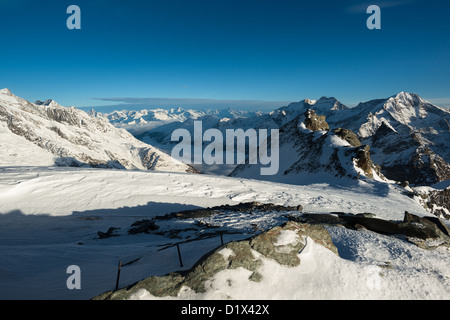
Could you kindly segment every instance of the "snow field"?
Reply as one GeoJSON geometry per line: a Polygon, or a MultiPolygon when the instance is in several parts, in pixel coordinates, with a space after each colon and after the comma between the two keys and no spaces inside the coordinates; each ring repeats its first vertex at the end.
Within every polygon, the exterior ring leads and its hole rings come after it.
{"type": "MultiPolygon", "coordinates": [[[[178,239],[156,234],[127,235],[127,230],[133,222],[177,211],[250,201],[269,202],[282,205],[303,205],[304,212],[315,213],[341,211],[355,213],[366,212],[375,213],[379,218],[401,220],[405,210],[418,215],[429,215],[416,201],[404,195],[398,186],[374,181],[360,181],[354,185],[346,183],[338,185],[333,182],[298,186],[261,181],[193,174],[45,167],[19,168],[0,168],[0,254],[2,261],[0,267],[1,299],[87,299],[114,288],[118,261],[123,263],[120,283],[121,287],[152,275],[162,275],[182,269],[187,270],[204,254],[220,246],[219,236],[190,242],[183,242],[198,231],[189,230],[199,222],[214,225],[220,230],[236,231],[236,234],[224,234],[225,242],[244,239],[263,230],[279,225],[285,220],[279,212],[217,214],[207,218],[157,222],[162,230],[183,229],[178,239]],[[82,290],[68,290],[66,286],[66,267],[73,264],[81,266],[82,290]],[[97,231],[105,232],[111,227],[116,227],[119,236],[101,240],[97,239],[97,231]],[[184,267],[180,269],[175,243],[180,243],[184,267]]],[[[182,290],[178,299],[220,299],[227,297],[238,299],[449,299],[449,250],[444,248],[426,251],[397,238],[333,227],[328,229],[342,257],[336,256],[310,239],[304,239],[308,245],[300,252],[301,265],[295,268],[286,268],[265,257],[259,272],[263,277],[259,283],[248,280],[249,272],[243,269],[227,270],[209,280],[207,293],[198,294],[187,288],[182,290]]],[[[285,245],[296,240],[291,233],[282,233],[278,241],[285,245]]],[[[131,298],[154,299],[144,291],[131,298]]],[[[233,253],[223,252],[225,256],[233,253]]]]}

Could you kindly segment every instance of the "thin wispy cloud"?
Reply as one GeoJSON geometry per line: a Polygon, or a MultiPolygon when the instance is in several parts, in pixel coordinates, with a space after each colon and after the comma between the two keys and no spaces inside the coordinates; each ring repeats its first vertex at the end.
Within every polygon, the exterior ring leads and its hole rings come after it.
{"type": "Polygon", "coordinates": [[[424,99],[431,103],[436,105],[442,107],[450,108],[450,98],[433,98],[429,99],[424,99]]]}
{"type": "Polygon", "coordinates": [[[229,108],[243,110],[251,110],[270,111],[280,107],[288,105],[291,101],[274,101],[252,100],[238,100],[194,98],[169,98],[151,97],[147,98],[127,97],[102,97],[98,98],[93,98],[94,100],[107,102],[111,102],[114,104],[101,106],[103,108],[115,108],[136,109],[140,108],[144,109],[159,108],[172,108],[177,107],[197,109],[214,108],[221,109],[225,109],[229,108]]]}

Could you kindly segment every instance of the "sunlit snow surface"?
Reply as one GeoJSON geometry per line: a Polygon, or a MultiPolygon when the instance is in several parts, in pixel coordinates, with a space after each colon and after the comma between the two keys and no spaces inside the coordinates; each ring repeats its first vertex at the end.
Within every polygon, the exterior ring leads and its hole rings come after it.
{"type": "MultiPolygon", "coordinates": [[[[131,235],[127,232],[133,222],[183,210],[254,201],[290,206],[303,205],[305,212],[324,212],[375,213],[379,218],[402,221],[405,210],[418,215],[429,215],[416,201],[403,194],[404,190],[395,185],[374,181],[361,181],[339,185],[334,182],[304,185],[291,185],[252,180],[193,174],[47,167],[0,168],[0,299],[89,299],[108,290],[114,289],[118,262],[122,261],[120,288],[152,275],[162,275],[182,269],[189,269],[202,255],[222,245],[218,231],[223,231],[224,242],[244,239],[286,221],[285,215],[293,212],[244,213],[222,212],[207,218],[155,221],[160,226],[159,233],[131,235]],[[78,265],[81,269],[81,290],[68,290],[66,268],[71,265],[78,265]],[[97,231],[106,232],[110,227],[121,228],[114,231],[119,236],[106,239],[98,239],[97,231]],[[176,247],[179,243],[184,264],[180,267],[176,247]],[[178,230],[176,235],[171,237],[163,231],[178,230]],[[205,224],[217,228],[202,228],[205,224]]],[[[447,248],[425,251],[401,239],[368,232],[353,231],[329,226],[329,231],[342,257],[335,255],[308,239],[308,245],[300,254],[302,264],[295,268],[285,268],[266,258],[261,273],[264,279],[259,283],[251,282],[243,269],[217,274],[204,294],[197,294],[185,287],[180,293],[179,299],[221,299],[226,296],[238,299],[373,299],[449,299],[450,253],[447,248]]],[[[132,298],[154,298],[144,291],[132,298]]],[[[281,243],[291,241],[290,234],[278,239],[281,243]]]]}

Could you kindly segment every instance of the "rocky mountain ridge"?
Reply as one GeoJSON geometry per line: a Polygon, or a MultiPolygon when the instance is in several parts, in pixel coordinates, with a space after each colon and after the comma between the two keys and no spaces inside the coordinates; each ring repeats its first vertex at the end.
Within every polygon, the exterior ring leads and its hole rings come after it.
{"type": "MultiPolygon", "coordinates": [[[[297,117],[280,128],[279,153],[283,155],[280,159],[280,169],[277,175],[261,179],[268,179],[282,182],[286,181],[302,183],[306,176],[310,177],[315,174],[319,177],[327,176],[340,178],[357,179],[364,177],[380,179],[384,179],[379,167],[371,161],[370,149],[368,145],[363,146],[355,134],[350,130],[339,128],[331,130],[324,115],[317,115],[313,109],[307,109],[305,113],[297,117]]],[[[258,179],[259,164],[254,165],[247,162],[236,167],[236,169],[229,176],[258,179]]]]}

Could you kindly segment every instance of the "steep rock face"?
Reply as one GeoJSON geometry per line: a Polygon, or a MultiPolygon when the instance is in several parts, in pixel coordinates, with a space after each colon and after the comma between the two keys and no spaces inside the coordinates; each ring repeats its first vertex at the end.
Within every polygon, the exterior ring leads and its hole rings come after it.
{"type": "Polygon", "coordinates": [[[362,143],[371,146],[372,160],[381,165],[383,174],[390,179],[403,182],[407,181],[414,185],[427,185],[446,180],[450,178],[450,150],[449,146],[450,136],[449,124],[450,120],[450,114],[448,110],[437,107],[422,99],[417,94],[402,92],[387,99],[375,100],[363,103],[352,109],[346,110],[338,114],[331,114],[327,121],[334,126],[342,126],[355,132],[362,143]]]}
{"type": "Polygon", "coordinates": [[[450,220],[450,186],[448,187],[439,189],[431,188],[426,187],[426,189],[420,188],[414,188],[411,192],[411,197],[416,198],[418,202],[422,204],[424,208],[439,218],[450,220]]]}
{"type": "Polygon", "coordinates": [[[373,173],[374,167],[377,172],[378,175],[382,175],[380,173],[380,167],[375,167],[375,165],[372,160],[370,154],[370,146],[366,145],[365,146],[361,148],[356,150],[356,156],[355,158],[357,167],[361,169],[362,169],[366,176],[373,178],[374,176],[374,171],[373,173]]]}
{"type": "MultiPolygon", "coordinates": [[[[106,121],[91,117],[84,112],[73,107],[66,108],[51,100],[34,104],[13,95],[8,89],[0,90],[0,122],[10,131],[0,136],[3,142],[15,138],[10,135],[16,135],[39,147],[55,157],[55,164],[66,166],[86,166],[108,168],[175,171],[186,172],[196,172],[193,168],[178,161],[165,154],[161,151],[136,139],[129,133],[121,129],[117,129],[106,121]]],[[[10,163],[5,163],[2,165],[17,165],[12,158],[10,163]]]]}
{"type": "MultiPolygon", "coordinates": [[[[279,143],[280,159],[280,169],[277,175],[268,177],[261,177],[265,179],[278,181],[301,182],[306,174],[310,180],[316,176],[320,179],[330,177],[357,179],[363,176],[370,178],[384,179],[378,166],[374,164],[371,158],[369,146],[362,146],[354,133],[349,130],[340,128],[333,130],[329,130],[329,126],[324,116],[316,114],[314,110],[308,109],[305,113],[280,128],[280,139],[279,143]]],[[[238,177],[253,178],[260,178],[256,169],[261,168],[260,164],[255,165],[246,163],[238,166],[230,175],[238,177]]]]}
{"type": "MultiPolygon", "coordinates": [[[[412,93],[401,92],[386,99],[378,99],[363,103],[352,109],[339,107],[333,108],[324,108],[321,114],[326,115],[329,126],[335,128],[345,128],[355,133],[357,137],[345,137],[345,132],[334,132],[355,147],[358,146],[358,139],[361,144],[370,146],[371,159],[380,166],[382,174],[389,179],[414,185],[428,185],[450,179],[450,111],[440,108],[424,100],[416,94],[412,93]]],[[[315,103],[314,110],[320,110],[315,103]]]]}
{"type": "Polygon", "coordinates": [[[361,145],[361,143],[356,134],[352,131],[347,129],[338,128],[333,130],[333,132],[338,136],[349,143],[351,146],[356,147],[360,147],[361,145]]]}
{"type": "Polygon", "coordinates": [[[450,187],[443,190],[436,190],[429,192],[426,202],[427,206],[433,214],[444,219],[450,220],[450,187]]]}

